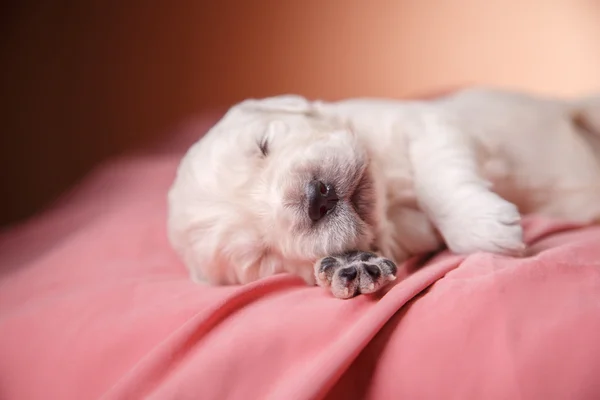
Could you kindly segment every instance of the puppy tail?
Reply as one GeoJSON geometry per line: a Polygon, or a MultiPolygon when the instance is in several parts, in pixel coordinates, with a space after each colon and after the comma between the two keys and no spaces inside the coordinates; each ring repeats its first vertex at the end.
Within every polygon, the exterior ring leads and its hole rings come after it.
{"type": "Polygon", "coordinates": [[[577,102],[574,106],[571,114],[574,125],[579,129],[587,133],[600,138],[600,95],[586,98],[577,102]]]}

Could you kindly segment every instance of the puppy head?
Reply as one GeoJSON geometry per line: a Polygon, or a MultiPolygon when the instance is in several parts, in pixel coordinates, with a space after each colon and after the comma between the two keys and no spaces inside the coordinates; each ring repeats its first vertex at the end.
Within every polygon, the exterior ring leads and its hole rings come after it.
{"type": "Polygon", "coordinates": [[[351,129],[319,115],[307,100],[296,96],[281,96],[260,100],[246,101],[232,108],[208,134],[191,148],[181,162],[175,181],[169,193],[169,236],[174,247],[180,254],[195,278],[216,283],[244,283],[282,271],[295,273],[312,283],[312,264],[320,257],[353,249],[368,249],[374,239],[376,220],[373,210],[375,200],[374,185],[367,152],[351,129]]]}

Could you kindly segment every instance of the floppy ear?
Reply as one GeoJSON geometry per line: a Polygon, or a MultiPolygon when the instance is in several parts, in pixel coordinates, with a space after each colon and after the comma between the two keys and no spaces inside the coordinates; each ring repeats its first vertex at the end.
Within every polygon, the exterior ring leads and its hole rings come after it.
{"type": "MultiPolygon", "coordinates": [[[[169,242],[188,269],[193,280],[198,282],[202,281],[214,284],[224,284],[245,283],[259,278],[258,261],[263,254],[264,248],[259,231],[252,214],[243,213],[243,207],[236,206],[236,202],[247,202],[246,198],[235,196],[235,191],[225,192],[232,188],[226,185],[222,190],[217,179],[207,179],[212,169],[198,166],[200,155],[191,150],[183,157],[177,170],[175,179],[168,192],[167,199],[168,208],[167,231],[169,242]]],[[[239,179],[238,174],[234,171],[223,176],[227,179],[239,179]]],[[[210,165],[212,159],[201,161],[210,165]]]]}
{"type": "Polygon", "coordinates": [[[221,285],[249,283],[261,277],[271,275],[261,273],[261,258],[264,250],[256,234],[242,225],[213,223],[215,221],[205,221],[205,223],[187,228],[183,233],[183,242],[175,243],[179,245],[177,249],[193,280],[197,282],[205,282],[221,285]]]}
{"type": "Polygon", "coordinates": [[[313,110],[312,103],[304,97],[297,95],[282,95],[278,96],[270,97],[262,99],[250,99],[245,101],[240,104],[240,108],[245,110],[252,111],[278,112],[302,114],[310,114],[313,110]]]}

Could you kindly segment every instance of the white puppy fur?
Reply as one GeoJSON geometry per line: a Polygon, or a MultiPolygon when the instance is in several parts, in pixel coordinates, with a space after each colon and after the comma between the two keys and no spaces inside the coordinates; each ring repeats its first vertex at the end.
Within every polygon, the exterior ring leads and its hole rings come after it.
{"type": "Polygon", "coordinates": [[[432,101],[401,101],[377,99],[357,99],[328,103],[290,95],[243,102],[234,106],[183,158],[169,193],[169,239],[196,281],[218,284],[247,283],[279,272],[291,272],[315,284],[314,264],[321,258],[354,250],[374,252],[399,264],[412,255],[435,251],[444,244],[459,254],[484,251],[517,256],[524,250],[520,220],[521,213],[534,213],[581,222],[591,222],[600,218],[600,98],[571,101],[535,97],[523,94],[483,89],[467,89],[432,101]],[[315,180],[335,189],[337,205],[316,221],[307,216],[307,185],[315,180]]]}

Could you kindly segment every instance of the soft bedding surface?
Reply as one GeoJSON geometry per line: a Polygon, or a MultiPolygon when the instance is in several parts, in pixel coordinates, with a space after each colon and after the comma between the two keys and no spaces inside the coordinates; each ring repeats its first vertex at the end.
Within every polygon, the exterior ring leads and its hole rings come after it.
{"type": "Polygon", "coordinates": [[[219,116],[210,114],[196,121],[179,140],[151,151],[114,160],[101,166],[54,208],[0,236],[0,399],[308,399],[325,398],[366,399],[600,399],[600,229],[532,218],[525,220],[527,241],[532,245],[530,255],[520,260],[482,253],[464,257],[443,253],[429,259],[414,259],[405,265],[404,276],[386,295],[339,300],[318,287],[306,287],[299,278],[283,274],[245,286],[205,287],[189,282],[186,270],[169,247],[165,234],[166,194],[181,155],[219,116]]]}

